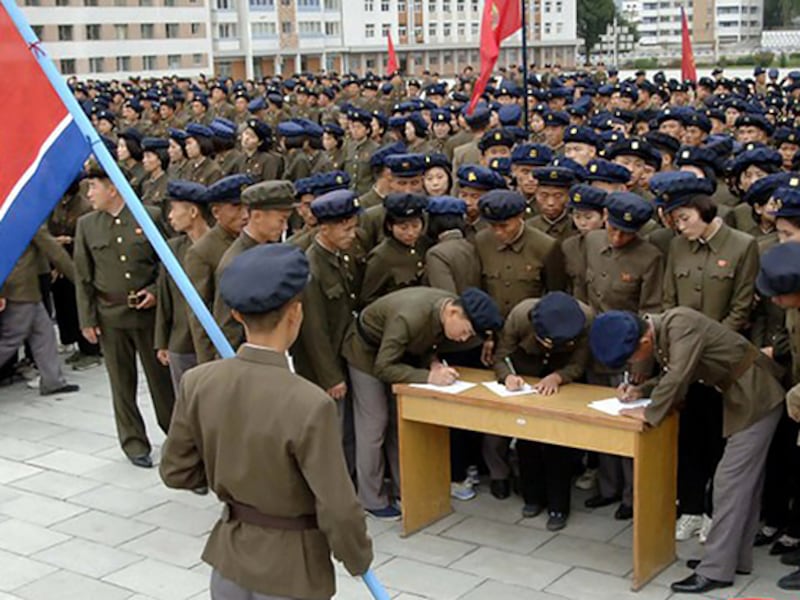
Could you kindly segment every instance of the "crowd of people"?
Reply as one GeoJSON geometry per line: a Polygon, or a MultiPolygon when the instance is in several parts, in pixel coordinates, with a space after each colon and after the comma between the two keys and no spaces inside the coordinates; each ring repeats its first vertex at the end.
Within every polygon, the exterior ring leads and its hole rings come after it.
{"type": "MultiPolygon", "coordinates": [[[[672,589],[693,594],[731,585],[735,575],[752,571],[752,545],[767,545],[780,562],[800,567],[800,394],[785,393],[800,382],[800,274],[800,189],[800,73],[756,68],[752,78],[728,78],[721,68],[693,83],[640,72],[623,80],[615,69],[567,72],[551,66],[537,74],[504,69],[470,111],[474,75],[467,69],[451,84],[427,72],[423,78],[325,73],[248,80],[170,78],[107,82],[70,80],[71,87],[232,346],[272,369],[275,359],[252,354],[253,332],[283,324],[297,334],[282,336],[296,372],[334,400],[345,463],[362,509],[378,520],[401,518],[395,401],[391,383],[453,384],[461,367],[487,367],[512,391],[523,386],[523,375],[540,378],[533,390],[546,396],[575,381],[618,387],[622,398],[652,397],[650,406],[626,412],[655,426],[671,411],[680,409],[677,540],[699,537],[707,552],[672,589]],[[301,314],[285,310],[297,296],[301,314]]],[[[175,400],[216,378],[221,400],[246,383],[220,369],[194,369],[219,357],[209,337],[179,292],[102,166],[90,159],[0,290],[0,361],[13,361],[25,343],[39,371],[41,394],[76,392],[61,370],[57,344],[77,346],[69,361],[78,370],[106,362],[120,446],[133,465],[152,468],[151,447],[137,403],[137,356],[142,366],[160,427],[178,440],[200,416],[175,400]],[[192,390],[182,390],[181,379],[193,369],[192,390]]],[[[551,532],[568,527],[572,486],[595,491],[584,503],[591,509],[618,503],[614,519],[633,518],[631,460],[540,443],[452,430],[452,497],[465,502],[475,497],[484,481],[498,500],[521,494],[523,518],[546,512],[551,532]]],[[[247,497],[234,497],[235,477],[225,482],[190,471],[185,444],[168,441],[161,473],[175,485],[227,497],[233,518],[254,523],[247,497]]],[[[296,595],[215,564],[225,577],[251,590],[296,595]]],[[[778,582],[785,589],[800,590],[800,569],[778,582]]],[[[237,426],[247,431],[254,422],[238,415],[237,426]]]]}

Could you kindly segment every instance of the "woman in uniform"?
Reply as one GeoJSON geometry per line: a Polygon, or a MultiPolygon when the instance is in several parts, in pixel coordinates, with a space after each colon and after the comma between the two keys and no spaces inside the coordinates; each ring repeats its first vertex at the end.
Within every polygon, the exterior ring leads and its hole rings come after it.
{"type": "Polygon", "coordinates": [[[255,118],[246,120],[246,125],[241,134],[241,144],[244,155],[244,159],[241,172],[250,176],[256,183],[278,179],[284,171],[284,160],[282,156],[271,151],[273,141],[271,128],[265,123],[255,118]]]}
{"type": "Polygon", "coordinates": [[[141,185],[146,176],[146,174],[141,162],[143,156],[141,144],[143,137],[139,131],[133,128],[128,128],[120,134],[117,144],[117,153],[118,165],[136,193],[141,194],[141,185]]]}
{"type": "Polygon", "coordinates": [[[209,127],[195,123],[190,123],[186,130],[187,136],[185,145],[188,161],[183,173],[185,179],[208,186],[222,178],[222,173],[220,168],[214,160],[213,132],[209,127]]]}
{"type": "Polygon", "coordinates": [[[430,154],[425,157],[425,170],[423,178],[423,186],[426,194],[431,197],[435,197],[448,195],[452,188],[452,175],[450,171],[450,162],[444,154],[438,153],[430,154]]]}

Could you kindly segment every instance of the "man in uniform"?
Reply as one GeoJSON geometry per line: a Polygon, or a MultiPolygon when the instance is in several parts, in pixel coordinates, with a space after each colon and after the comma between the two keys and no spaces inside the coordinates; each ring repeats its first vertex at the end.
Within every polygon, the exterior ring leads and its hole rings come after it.
{"type": "MultiPolygon", "coordinates": [[[[93,344],[100,341],[107,368],[119,441],[125,454],[136,467],[152,468],[151,447],[137,403],[137,354],[144,370],[159,426],[166,434],[172,412],[174,396],[168,369],[159,363],[154,352],[155,296],[159,263],[156,254],[116,188],[99,165],[93,161],[89,166],[87,178],[89,182],[88,198],[95,211],[82,216],[77,225],[74,258],[77,276],[76,291],[80,325],[84,337],[93,344]]],[[[154,221],[159,222],[159,210],[146,207],[154,221]]]]}
{"type": "Polygon", "coordinates": [[[479,141],[487,130],[489,126],[491,113],[486,106],[478,106],[471,115],[464,117],[472,133],[472,140],[455,147],[452,152],[453,173],[457,172],[462,165],[473,164],[480,164],[482,155],[478,145],[479,141]]]}
{"type": "Polygon", "coordinates": [[[367,537],[365,518],[348,477],[342,451],[334,401],[320,389],[290,371],[285,354],[298,335],[303,316],[300,295],[308,281],[309,267],[301,249],[285,244],[255,247],[234,259],[219,284],[224,299],[246,331],[247,341],[236,357],[200,366],[186,374],[160,462],[160,476],[169,487],[187,489],[209,486],[226,505],[222,519],[215,524],[202,557],[212,568],[211,597],[215,600],[323,599],[335,595],[335,575],[330,554],[341,560],[352,575],[364,575],[373,559],[371,540],[367,537]]]}
{"type": "Polygon", "coordinates": [[[557,240],[563,241],[577,232],[567,209],[569,188],[576,182],[576,175],[571,169],[561,166],[547,166],[533,169],[532,174],[537,182],[535,195],[538,214],[528,220],[529,225],[557,240]]]}
{"type": "Polygon", "coordinates": [[[369,159],[378,148],[377,143],[370,139],[372,131],[372,114],[360,109],[353,109],[348,113],[349,123],[349,131],[350,137],[345,144],[345,154],[344,169],[350,176],[353,190],[360,196],[368,192],[374,183],[374,178],[369,159]]]}

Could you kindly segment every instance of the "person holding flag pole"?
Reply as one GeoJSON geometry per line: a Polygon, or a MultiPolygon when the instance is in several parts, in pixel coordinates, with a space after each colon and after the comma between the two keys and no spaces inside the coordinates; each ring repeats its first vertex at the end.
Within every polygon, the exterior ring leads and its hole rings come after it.
{"type": "MultiPolygon", "coordinates": [[[[11,69],[2,85],[0,110],[13,108],[9,103],[35,97],[41,101],[28,107],[29,112],[38,108],[43,123],[49,124],[50,131],[37,131],[39,138],[27,139],[22,130],[13,158],[0,154],[0,159],[4,160],[4,176],[0,176],[0,233],[4,242],[4,258],[0,263],[0,284],[4,280],[33,235],[81,167],[83,161],[90,152],[94,154],[98,164],[124,200],[125,204],[188,303],[203,325],[222,357],[232,358],[233,351],[194,288],[142,203],[132,189],[79,104],[45,52],[22,12],[12,0],[2,0],[3,10],[0,14],[0,37],[4,62],[11,69]],[[44,196],[50,205],[42,204],[44,196]]],[[[389,596],[370,570],[366,569],[363,578],[375,600],[388,600],[389,596]]],[[[264,457],[260,455],[253,465],[252,477],[264,476],[264,457]]],[[[216,596],[214,600],[267,597],[251,594],[247,596],[216,596]]],[[[327,460],[327,456],[321,455],[318,460],[327,460]]],[[[215,465],[204,465],[207,470],[215,465]]],[[[337,428],[334,420],[331,427],[337,428]]]]}

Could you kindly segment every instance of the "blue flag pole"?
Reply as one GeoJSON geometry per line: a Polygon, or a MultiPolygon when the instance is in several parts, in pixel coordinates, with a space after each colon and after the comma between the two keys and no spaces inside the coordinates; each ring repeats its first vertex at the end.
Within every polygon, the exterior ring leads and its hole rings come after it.
{"type": "MultiPolygon", "coordinates": [[[[76,124],[87,139],[95,156],[121,194],[131,212],[194,313],[206,331],[221,357],[228,358],[235,356],[235,352],[191,282],[142,203],[132,188],[87,116],[53,63],[41,48],[40,42],[30,26],[25,16],[14,0],[0,0],[22,37],[28,44],[43,71],[71,114],[76,124]]],[[[389,596],[372,571],[368,570],[362,578],[375,600],[389,600],[389,596]]]]}

